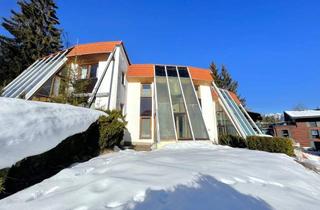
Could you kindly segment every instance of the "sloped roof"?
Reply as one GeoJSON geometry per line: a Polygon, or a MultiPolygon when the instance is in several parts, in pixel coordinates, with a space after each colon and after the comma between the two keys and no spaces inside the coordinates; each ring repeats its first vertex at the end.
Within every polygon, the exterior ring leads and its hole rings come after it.
{"type": "Polygon", "coordinates": [[[233,92],[232,91],[228,91],[233,100],[239,105],[241,104],[241,102],[237,95],[233,92]]]}
{"type": "Polygon", "coordinates": [[[71,50],[67,55],[67,57],[77,56],[82,55],[95,54],[104,53],[108,53],[112,52],[115,47],[122,44],[122,41],[111,41],[109,42],[98,42],[94,43],[82,44],[74,46],[71,50]]]}
{"type": "Polygon", "coordinates": [[[315,118],[320,117],[320,110],[306,110],[302,111],[285,111],[286,114],[290,116],[290,117],[295,119],[300,118],[315,118]]]}
{"type": "MultiPolygon", "coordinates": [[[[133,64],[129,66],[127,74],[128,77],[154,77],[154,66],[157,64],[133,64]]],[[[193,80],[198,80],[210,82],[214,80],[213,79],[208,69],[204,69],[196,67],[189,66],[188,68],[190,72],[191,76],[193,80]]]]}
{"type": "Polygon", "coordinates": [[[212,82],[213,80],[213,78],[210,73],[209,69],[205,69],[196,67],[189,66],[188,68],[189,68],[190,73],[193,80],[199,80],[203,81],[212,82]]]}
{"type": "Polygon", "coordinates": [[[127,77],[154,77],[154,64],[133,64],[128,67],[127,77]]]}

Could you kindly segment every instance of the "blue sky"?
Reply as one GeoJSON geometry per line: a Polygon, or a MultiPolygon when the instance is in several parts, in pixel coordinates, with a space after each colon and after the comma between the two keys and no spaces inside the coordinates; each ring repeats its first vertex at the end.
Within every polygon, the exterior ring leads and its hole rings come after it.
{"type": "MultiPolygon", "coordinates": [[[[239,83],[239,93],[247,99],[248,107],[255,111],[266,113],[287,111],[300,104],[312,109],[320,105],[320,1],[314,0],[257,0],[253,1],[237,0],[206,1],[174,0],[150,1],[108,0],[56,0],[59,7],[58,14],[63,30],[68,33],[70,43],[82,43],[123,39],[132,63],[157,63],[190,65],[207,68],[211,61],[215,61],[219,65],[224,64],[239,83]]],[[[8,17],[11,9],[18,9],[14,0],[0,0],[0,16],[8,17]]],[[[3,28],[0,28],[0,34],[6,34],[3,28]]]]}

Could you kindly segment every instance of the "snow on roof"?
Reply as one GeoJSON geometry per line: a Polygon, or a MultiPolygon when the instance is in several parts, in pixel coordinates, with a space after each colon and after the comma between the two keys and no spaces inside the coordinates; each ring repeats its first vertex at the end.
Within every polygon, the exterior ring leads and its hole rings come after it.
{"type": "Polygon", "coordinates": [[[39,102],[29,101],[18,99],[6,98],[0,97],[0,105],[1,103],[0,114],[1,118],[0,123],[0,152],[1,156],[0,161],[0,169],[10,166],[23,158],[38,154],[40,154],[53,148],[66,138],[70,136],[84,131],[104,113],[99,111],[69,105],[39,102]]]}
{"type": "Polygon", "coordinates": [[[298,210],[303,209],[319,209],[320,203],[319,197],[320,193],[320,176],[297,163],[294,159],[282,154],[274,154],[265,152],[248,150],[197,142],[170,144],[164,148],[149,152],[138,152],[130,150],[107,154],[94,158],[88,161],[63,170],[54,176],[26,189],[0,200],[0,209],[6,210],[27,209],[35,209],[39,210],[46,209],[54,210],[67,209],[105,209],[122,210],[126,209],[139,210],[158,210],[162,209],[187,210],[236,209],[241,210],[250,209],[259,210],[282,209],[298,210]]]}
{"type": "Polygon", "coordinates": [[[320,117],[320,110],[306,110],[302,111],[286,111],[284,112],[292,118],[313,118],[320,117]]]}

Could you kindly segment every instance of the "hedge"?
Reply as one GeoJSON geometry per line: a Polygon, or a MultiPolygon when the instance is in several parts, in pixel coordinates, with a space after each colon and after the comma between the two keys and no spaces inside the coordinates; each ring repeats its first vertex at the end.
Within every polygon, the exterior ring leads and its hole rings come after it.
{"type": "Polygon", "coordinates": [[[98,119],[100,137],[99,138],[99,143],[101,151],[102,151],[107,148],[112,148],[115,146],[120,146],[121,142],[123,139],[125,127],[127,123],[125,120],[125,118],[121,113],[121,111],[115,110],[108,111],[110,110],[106,111],[107,115],[108,116],[100,116],[99,121],[98,119]]]}
{"type": "Polygon", "coordinates": [[[254,150],[258,150],[276,153],[282,153],[286,154],[290,156],[294,156],[294,151],[293,144],[292,140],[288,138],[274,137],[268,137],[254,136],[251,136],[247,137],[247,143],[248,149],[254,150]]]}
{"type": "Polygon", "coordinates": [[[227,145],[232,147],[243,148],[247,148],[247,143],[245,139],[239,136],[229,135],[223,135],[219,136],[219,144],[223,145],[227,145]]]}
{"type": "Polygon", "coordinates": [[[270,152],[275,153],[282,153],[286,154],[290,156],[294,156],[294,153],[293,144],[292,140],[288,138],[272,137],[254,136],[250,136],[245,139],[239,136],[227,135],[221,135],[223,136],[219,136],[219,144],[223,145],[227,145],[232,147],[243,148],[247,148],[251,150],[257,150],[270,152]]]}

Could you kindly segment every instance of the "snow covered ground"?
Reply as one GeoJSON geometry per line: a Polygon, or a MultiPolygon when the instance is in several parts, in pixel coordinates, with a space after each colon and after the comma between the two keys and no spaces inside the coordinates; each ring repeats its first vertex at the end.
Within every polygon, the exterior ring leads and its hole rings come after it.
{"type": "Polygon", "coordinates": [[[103,114],[102,112],[84,108],[77,107],[69,105],[49,103],[29,101],[18,99],[6,98],[0,97],[0,152],[1,156],[0,161],[0,169],[7,167],[26,157],[42,153],[54,147],[67,137],[85,131],[93,122],[97,120],[99,116],[103,114]]]}
{"type": "Polygon", "coordinates": [[[277,209],[286,210],[302,209],[315,210],[320,208],[320,176],[314,172],[305,168],[286,155],[232,148],[225,146],[220,146],[204,143],[195,143],[188,142],[175,144],[150,152],[139,152],[128,150],[101,156],[63,170],[55,176],[0,201],[0,210],[30,209],[85,210],[113,209],[156,210],[164,209],[173,210],[206,210],[241,209],[246,210],[251,209],[256,210],[277,209]]]}

